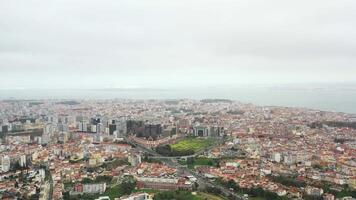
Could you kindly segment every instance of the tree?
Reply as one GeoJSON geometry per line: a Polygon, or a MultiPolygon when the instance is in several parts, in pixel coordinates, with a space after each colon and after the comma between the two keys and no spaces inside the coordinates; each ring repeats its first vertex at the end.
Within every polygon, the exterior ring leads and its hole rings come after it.
{"type": "Polygon", "coordinates": [[[231,179],[227,182],[227,187],[229,188],[233,188],[235,191],[237,188],[237,186],[235,181],[231,179]]]}
{"type": "Polygon", "coordinates": [[[187,159],[187,163],[186,161],[187,165],[193,165],[194,163],[194,158],[192,157],[188,157],[187,159]]]}
{"type": "Polygon", "coordinates": [[[120,186],[121,186],[122,190],[122,192],[124,195],[128,195],[132,193],[132,191],[135,189],[136,185],[136,181],[132,178],[128,178],[124,180],[123,181],[120,186]]]}
{"type": "Polygon", "coordinates": [[[214,187],[210,187],[210,186],[206,188],[206,191],[213,194],[219,195],[223,194],[222,193],[221,189],[214,187]]]}
{"type": "Polygon", "coordinates": [[[170,145],[164,145],[156,147],[156,150],[159,154],[167,156],[171,156],[171,154],[172,154],[170,145]]]}

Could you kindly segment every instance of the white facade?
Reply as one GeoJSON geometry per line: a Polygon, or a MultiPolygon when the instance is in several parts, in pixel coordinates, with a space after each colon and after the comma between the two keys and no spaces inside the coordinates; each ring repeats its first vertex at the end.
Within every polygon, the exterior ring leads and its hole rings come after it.
{"type": "Polygon", "coordinates": [[[20,160],[20,166],[23,167],[27,166],[27,162],[26,155],[21,155],[20,160]]]}
{"type": "Polygon", "coordinates": [[[151,200],[153,199],[152,196],[148,195],[150,194],[144,193],[140,193],[142,194],[134,194],[127,197],[121,197],[120,200],[151,200]]]}
{"type": "Polygon", "coordinates": [[[273,153],[272,158],[272,160],[279,163],[280,161],[281,163],[281,154],[279,153],[273,153]]]}
{"type": "Polygon", "coordinates": [[[83,187],[83,193],[104,193],[106,190],[106,183],[100,183],[98,184],[84,184],[83,187]]]}
{"type": "Polygon", "coordinates": [[[11,165],[11,161],[9,156],[6,155],[2,157],[2,171],[4,172],[8,172],[10,169],[11,165]]]}
{"type": "Polygon", "coordinates": [[[97,131],[97,125],[91,125],[91,132],[96,133],[97,131]]]}

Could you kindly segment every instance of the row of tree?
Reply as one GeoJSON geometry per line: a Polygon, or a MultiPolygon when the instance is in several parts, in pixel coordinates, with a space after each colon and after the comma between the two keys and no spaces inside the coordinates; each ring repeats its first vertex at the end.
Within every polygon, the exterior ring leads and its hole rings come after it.
{"type": "Polygon", "coordinates": [[[303,181],[299,181],[295,179],[297,178],[294,177],[280,176],[267,176],[274,182],[279,183],[286,186],[292,187],[296,187],[300,188],[301,187],[305,187],[306,185],[307,184],[303,181]]]}
{"type": "MultiPolygon", "coordinates": [[[[240,188],[236,183],[234,180],[224,181],[220,180],[219,182],[225,187],[238,193],[244,194],[248,194],[249,196],[256,197],[261,197],[265,199],[272,200],[286,200],[289,198],[279,196],[275,193],[270,191],[263,190],[262,188],[240,188]]],[[[216,187],[213,191],[217,192],[217,188],[216,187]]],[[[211,190],[211,188],[208,189],[211,190]]],[[[220,193],[221,195],[221,190],[220,193]]]]}
{"type": "Polygon", "coordinates": [[[191,193],[187,191],[178,190],[176,191],[171,191],[159,192],[154,195],[154,200],[185,200],[192,199],[192,195],[191,193]]]}

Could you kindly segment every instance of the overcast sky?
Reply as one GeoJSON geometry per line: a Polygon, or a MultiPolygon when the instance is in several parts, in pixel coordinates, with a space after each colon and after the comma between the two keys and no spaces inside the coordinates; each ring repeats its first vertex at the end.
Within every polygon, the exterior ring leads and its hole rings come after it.
{"type": "Polygon", "coordinates": [[[296,1],[282,0],[174,0],[95,0],[0,0],[0,89],[9,88],[48,88],[159,87],[229,85],[252,84],[276,84],[318,82],[349,82],[356,81],[356,0],[300,0],[296,1]]]}

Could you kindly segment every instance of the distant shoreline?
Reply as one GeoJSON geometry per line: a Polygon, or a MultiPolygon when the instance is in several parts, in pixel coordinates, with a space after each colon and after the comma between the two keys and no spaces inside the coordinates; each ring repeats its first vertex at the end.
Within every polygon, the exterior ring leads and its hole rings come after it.
{"type": "Polygon", "coordinates": [[[271,106],[284,107],[303,108],[334,112],[341,112],[351,114],[356,114],[356,90],[339,90],[335,89],[323,90],[302,90],[274,89],[266,88],[206,88],[198,89],[194,88],[185,90],[174,89],[170,90],[166,89],[104,89],[73,89],[69,90],[63,89],[33,89],[29,90],[25,89],[13,90],[0,90],[0,100],[22,100],[26,101],[47,100],[123,100],[165,100],[188,99],[198,100],[207,99],[224,99],[236,101],[248,104],[249,103],[259,106],[271,106]]]}

